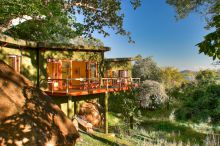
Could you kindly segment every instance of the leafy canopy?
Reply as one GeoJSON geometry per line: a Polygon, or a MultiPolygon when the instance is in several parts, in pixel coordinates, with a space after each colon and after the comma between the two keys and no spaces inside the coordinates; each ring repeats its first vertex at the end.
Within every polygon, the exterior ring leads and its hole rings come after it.
{"type": "Polygon", "coordinates": [[[164,84],[166,89],[172,89],[170,88],[180,87],[182,84],[183,83],[185,82],[184,76],[181,74],[177,68],[169,67],[164,67],[166,68],[162,68],[162,80],[164,84]]]}
{"type": "MultiPolygon", "coordinates": [[[[98,0],[34,0],[1,0],[0,3],[1,7],[0,12],[1,13],[0,20],[0,31],[5,32],[13,36],[16,36],[21,38],[37,40],[54,40],[58,40],[63,37],[71,38],[75,36],[80,35],[90,36],[95,30],[107,37],[110,34],[106,31],[106,27],[114,30],[116,34],[119,34],[124,36],[128,36],[130,42],[131,40],[130,33],[126,31],[123,27],[124,14],[121,10],[121,6],[124,1],[120,0],[104,0],[106,1],[98,0]],[[16,26],[12,27],[12,20],[19,18],[26,22],[16,26]],[[83,16],[83,21],[79,23],[76,20],[76,15],[83,16]],[[27,19],[23,17],[28,15],[28,20],[24,20],[27,19]]],[[[129,0],[135,10],[140,5],[140,0],[129,0]]]]}
{"type": "Polygon", "coordinates": [[[167,3],[173,7],[175,8],[177,15],[176,17],[179,19],[185,18],[186,17],[192,12],[198,12],[207,16],[210,15],[215,15],[220,13],[219,7],[220,3],[220,1],[218,0],[167,0],[167,3]]]}
{"type": "Polygon", "coordinates": [[[203,71],[199,71],[196,76],[196,79],[198,83],[202,84],[206,84],[215,83],[217,75],[218,75],[216,71],[212,70],[201,70],[203,71]]]}
{"type": "Polygon", "coordinates": [[[210,24],[214,29],[215,27],[215,31],[211,33],[210,33],[204,37],[204,40],[198,44],[196,45],[198,45],[200,49],[199,50],[200,53],[204,53],[204,54],[209,56],[213,58],[213,60],[218,59],[220,59],[220,15],[218,15],[214,17],[212,22],[210,24]]]}
{"type": "Polygon", "coordinates": [[[182,103],[180,107],[176,110],[175,114],[177,119],[180,120],[187,120],[195,122],[206,122],[219,123],[220,119],[220,98],[219,100],[220,92],[220,86],[216,84],[198,84],[196,85],[188,84],[181,93],[182,103]]]}
{"type": "Polygon", "coordinates": [[[143,57],[140,55],[136,57],[137,59],[134,64],[132,70],[132,75],[135,77],[141,78],[141,81],[148,80],[161,81],[161,70],[158,66],[156,62],[152,59],[152,57],[141,58],[143,57]]]}

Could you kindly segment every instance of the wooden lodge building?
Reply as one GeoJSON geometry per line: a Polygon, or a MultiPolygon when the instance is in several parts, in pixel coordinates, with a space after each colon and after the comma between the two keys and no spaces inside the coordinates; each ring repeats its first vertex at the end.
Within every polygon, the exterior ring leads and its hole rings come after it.
{"type": "Polygon", "coordinates": [[[131,70],[132,66],[132,58],[124,58],[104,59],[104,53],[111,50],[109,47],[99,46],[92,46],[68,44],[61,44],[27,41],[19,39],[15,39],[11,37],[3,35],[0,35],[0,59],[3,60],[18,72],[22,74],[30,80],[38,87],[45,91],[50,96],[51,96],[64,112],[67,116],[71,117],[76,114],[77,105],[77,101],[89,99],[98,98],[103,100],[105,107],[105,132],[108,133],[108,126],[107,122],[108,118],[107,114],[108,110],[108,92],[114,92],[125,91],[133,87],[137,86],[140,81],[138,78],[132,78],[131,70]]]}

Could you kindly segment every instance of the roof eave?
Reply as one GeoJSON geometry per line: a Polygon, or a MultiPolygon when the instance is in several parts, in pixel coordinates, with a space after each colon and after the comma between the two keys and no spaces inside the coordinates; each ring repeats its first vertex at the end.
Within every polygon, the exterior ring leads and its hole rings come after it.
{"type": "Polygon", "coordinates": [[[89,46],[83,45],[65,44],[51,43],[41,42],[29,41],[20,39],[16,39],[12,37],[2,34],[0,34],[0,41],[2,44],[2,46],[7,46],[15,48],[32,48],[48,50],[65,51],[65,50],[70,51],[90,52],[106,52],[111,50],[111,48],[110,47],[100,46],[89,46]]]}

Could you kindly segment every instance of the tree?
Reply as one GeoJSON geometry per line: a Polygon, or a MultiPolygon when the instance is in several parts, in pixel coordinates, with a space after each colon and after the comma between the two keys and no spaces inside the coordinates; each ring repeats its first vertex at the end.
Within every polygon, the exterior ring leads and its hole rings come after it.
{"type": "Polygon", "coordinates": [[[217,76],[217,72],[213,70],[201,70],[203,71],[199,71],[196,76],[196,80],[199,82],[197,83],[206,84],[214,83],[217,76]]]}
{"type": "Polygon", "coordinates": [[[218,0],[167,0],[167,3],[175,8],[177,15],[176,17],[179,19],[185,18],[185,17],[189,15],[189,13],[193,12],[197,12],[207,15],[205,16],[211,15],[215,15],[220,13],[219,4],[220,6],[220,1],[218,0]]]}
{"type": "Polygon", "coordinates": [[[166,67],[162,69],[162,80],[164,84],[166,89],[171,89],[175,87],[180,87],[182,84],[183,82],[184,84],[185,80],[183,76],[179,71],[178,69],[171,67],[166,67]]]}
{"type": "MultiPolygon", "coordinates": [[[[105,36],[107,36],[110,34],[105,30],[108,28],[115,30],[116,34],[118,34],[129,37],[129,41],[131,41],[130,33],[126,31],[123,27],[124,14],[121,11],[122,0],[110,0],[106,1],[94,0],[52,0],[16,0],[12,1],[4,0],[0,1],[1,8],[0,13],[1,13],[0,20],[0,32],[5,33],[11,34],[13,36],[28,39],[38,39],[43,40],[47,39],[52,40],[58,36],[58,38],[64,36],[71,37],[77,35],[81,35],[90,36],[95,30],[101,33],[105,36]],[[83,23],[77,23],[76,19],[76,15],[80,15],[83,16],[83,23]],[[18,24],[23,24],[21,25],[15,25],[13,21],[17,20],[18,24]],[[41,37],[46,33],[45,38],[41,37]],[[25,33],[25,35],[21,34],[25,33]]],[[[140,0],[130,0],[130,1],[135,10],[140,4],[140,0]]]]}
{"type": "Polygon", "coordinates": [[[116,113],[121,113],[124,120],[129,123],[130,128],[133,129],[134,124],[137,123],[141,116],[139,100],[138,92],[137,88],[132,88],[132,89],[126,92],[120,92],[111,94],[109,100],[110,100],[109,104],[110,110],[116,113]]]}
{"type": "Polygon", "coordinates": [[[185,88],[181,93],[181,99],[182,99],[180,107],[179,106],[175,112],[175,113],[177,120],[189,120],[195,122],[206,122],[219,123],[220,119],[220,98],[219,100],[220,92],[220,86],[216,84],[199,84],[197,85],[190,85],[186,87],[185,88]]]}
{"type": "Polygon", "coordinates": [[[141,58],[143,57],[139,55],[139,56],[136,57],[137,60],[135,62],[132,69],[132,73],[134,77],[142,78],[141,79],[142,81],[149,80],[159,81],[160,83],[161,79],[161,69],[157,66],[156,62],[151,58],[153,57],[141,58]]]}
{"type": "Polygon", "coordinates": [[[220,35],[220,0],[167,0],[167,3],[175,7],[177,13],[177,17],[179,18],[183,18],[187,16],[190,12],[195,11],[205,14],[205,18],[208,20],[208,24],[206,28],[212,28],[216,30],[209,34],[204,37],[204,41],[203,41],[196,45],[199,46],[199,53],[203,53],[208,56],[213,57],[214,61],[216,58],[220,59],[220,35]]]}
{"type": "Polygon", "coordinates": [[[200,49],[199,50],[200,53],[204,53],[204,54],[209,56],[213,58],[213,60],[218,59],[220,59],[220,15],[216,15],[218,16],[215,16],[210,24],[211,27],[215,28],[215,31],[210,33],[204,37],[204,41],[203,41],[196,45],[199,46],[200,49]]]}
{"type": "Polygon", "coordinates": [[[138,92],[138,97],[140,102],[140,106],[143,108],[151,109],[155,109],[159,107],[164,103],[168,101],[168,96],[166,94],[165,89],[162,84],[161,84],[158,82],[149,80],[145,80],[138,89],[137,94],[138,92]]]}

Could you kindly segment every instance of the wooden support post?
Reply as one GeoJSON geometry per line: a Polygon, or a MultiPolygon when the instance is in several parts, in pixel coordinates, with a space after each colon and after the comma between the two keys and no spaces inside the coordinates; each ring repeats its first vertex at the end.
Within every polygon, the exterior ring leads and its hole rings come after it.
{"type": "Polygon", "coordinates": [[[77,112],[77,102],[75,98],[74,100],[74,116],[76,116],[77,112]]]}
{"type": "Polygon", "coordinates": [[[130,129],[133,129],[134,121],[134,117],[132,116],[134,115],[130,116],[130,129]]]}
{"type": "Polygon", "coordinates": [[[38,47],[36,50],[36,59],[37,73],[37,86],[39,89],[40,85],[40,50],[38,47]]]}
{"type": "Polygon", "coordinates": [[[70,116],[70,112],[71,108],[70,110],[71,106],[71,101],[72,97],[70,96],[68,96],[67,105],[67,117],[71,118],[70,116]]]}
{"type": "Polygon", "coordinates": [[[104,119],[104,124],[105,128],[104,126],[105,130],[104,128],[105,132],[104,130],[105,134],[108,134],[108,100],[109,96],[108,92],[105,93],[105,97],[104,101],[105,105],[104,104],[105,108],[104,113],[105,111],[104,116],[105,116],[104,119]]]}
{"type": "Polygon", "coordinates": [[[103,78],[104,76],[104,69],[105,71],[104,66],[105,62],[104,57],[104,52],[101,52],[101,61],[99,65],[99,78],[103,78]]]}

